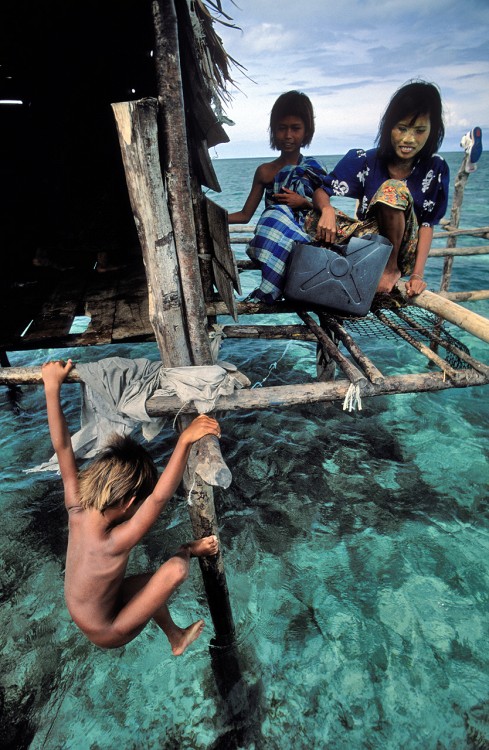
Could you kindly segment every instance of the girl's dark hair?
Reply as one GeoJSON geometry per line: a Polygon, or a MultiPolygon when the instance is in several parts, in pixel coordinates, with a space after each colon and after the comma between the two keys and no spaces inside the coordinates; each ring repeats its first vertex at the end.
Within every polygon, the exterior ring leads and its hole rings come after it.
{"type": "Polygon", "coordinates": [[[272,149],[279,150],[275,140],[275,131],[280,120],[285,117],[290,116],[295,116],[301,118],[304,123],[305,129],[305,135],[301,146],[308,146],[311,142],[315,131],[313,106],[308,96],[301,92],[293,90],[285,93],[278,97],[271,110],[269,127],[270,145],[272,149]]]}
{"type": "Polygon", "coordinates": [[[441,96],[438,88],[435,84],[420,80],[407,83],[397,90],[391,99],[380,122],[376,142],[378,146],[378,154],[381,159],[387,160],[393,157],[394,153],[391,142],[391,132],[397,123],[409,116],[411,126],[420,115],[429,115],[431,129],[426,143],[419,155],[419,159],[427,159],[437,152],[443,140],[445,132],[441,96]]]}

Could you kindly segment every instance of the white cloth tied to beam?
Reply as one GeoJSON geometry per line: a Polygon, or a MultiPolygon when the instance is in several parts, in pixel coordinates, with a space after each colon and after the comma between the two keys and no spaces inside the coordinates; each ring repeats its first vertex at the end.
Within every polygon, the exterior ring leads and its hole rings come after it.
{"type": "MultiPolygon", "coordinates": [[[[164,368],[161,363],[141,358],[135,360],[118,357],[113,357],[90,363],[80,363],[75,366],[82,381],[81,428],[72,437],[72,444],[76,459],[92,458],[102,450],[111,434],[128,435],[141,423],[143,435],[148,441],[154,438],[163,427],[166,418],[152,418],[146,412],[146,402],[152,395],[177,396],[183,405],[193,403],[198,413],[207,413],[212,411],[221,395],[229,395],[236,389],[243,388],[243,382],[236,376],[237,370],[233,364],[222,362],[207,366],[164,368]]],[[[59,470],[55,454],[48,462],[27,470],[29,472],[59,470]]]]}

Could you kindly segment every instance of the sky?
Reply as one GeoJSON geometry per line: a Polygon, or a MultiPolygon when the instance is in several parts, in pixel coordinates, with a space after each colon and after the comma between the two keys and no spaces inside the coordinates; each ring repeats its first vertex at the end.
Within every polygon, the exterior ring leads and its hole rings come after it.
{"type": "Polygon", "coordinates": [[[373,146],[380,118],[392,94],[408,80],[420,78],[436,83],[441,90],[445,116],[446,136],[440,151],[459,151],[461,136],[477,125],[485,129],[489,146],[489,0],[279,0],[222,0],[223,9],[240,29],[230,28],[216,22],[215,28],[228,54],[246,68],[245,73],[235,66],[230,69],[236,85],[228,87],[233,101],[225,106],[225,114],[236,124],[224,127],[232,142],[212,148],[214,156],[222,158],[277,156],[268,146],[268,126],[271,107],[281,93],[295,88],[310,96],[315,111],[316,133],[308,152],[312,155],[343,154],[350,148],[368,148],[373,146]]]}

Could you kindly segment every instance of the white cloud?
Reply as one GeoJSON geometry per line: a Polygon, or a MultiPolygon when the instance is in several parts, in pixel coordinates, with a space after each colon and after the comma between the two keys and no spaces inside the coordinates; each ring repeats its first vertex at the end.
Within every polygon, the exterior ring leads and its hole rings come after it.
{"type": "Polygon", "coordinates": [[[309,0],[299,3],[295,0],[282,0],[279,6],[259,0],[245,0],[241,10],[229,2],[225,9],[244,32],[218,27],[227,51],[247,68],[247,74],[254,82],[234,70],[239,87],[228,113],[237,126],[227,129],[232,143],[219,147],[222,156],[272,156],[268,146],[268,124],[270,110],[277,96],[284,91],[296,88],[310,95],[316,114],[316,133],[310,153],[342,153],[346,148],[372,145],[381,114],[394,91],[409,79],[419,77],[436,82],[440,86],[445,106],[447,131],[445,149],[458,148],[461,132],[474,125],[489,127],[489,98],[487,94],[489,63],[487,40],[489,29],[489,4],[484,0],[413,0],[408,4],[395,0],[309,0]]]}

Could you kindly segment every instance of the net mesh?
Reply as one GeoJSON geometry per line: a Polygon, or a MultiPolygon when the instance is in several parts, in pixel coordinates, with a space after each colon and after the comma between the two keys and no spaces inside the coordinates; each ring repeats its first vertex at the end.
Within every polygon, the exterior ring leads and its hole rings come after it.
{"type": "MultiPolygon", "coordinates": [[[[458,349],[470,356],[470,351],[467,346],[458,340],[448,329],[449,324],[441,322],[437,315],[428,311],[410,306],[407,313],[406,308],[402,311],[382,308],[382,313],[396,325],[402,328],[414,339],[428,345],[434,345],[444,348],[446,353],[443,359],[455,369],[469,369],[470,365],[462,359],[453,349],[458,349]]],[[[380,337],[399,340],[398,334],[381,321],[373,311],[366,316],[362,318],[342,318],[342,325],[355,339],[362,337],[380,337]]]]}

